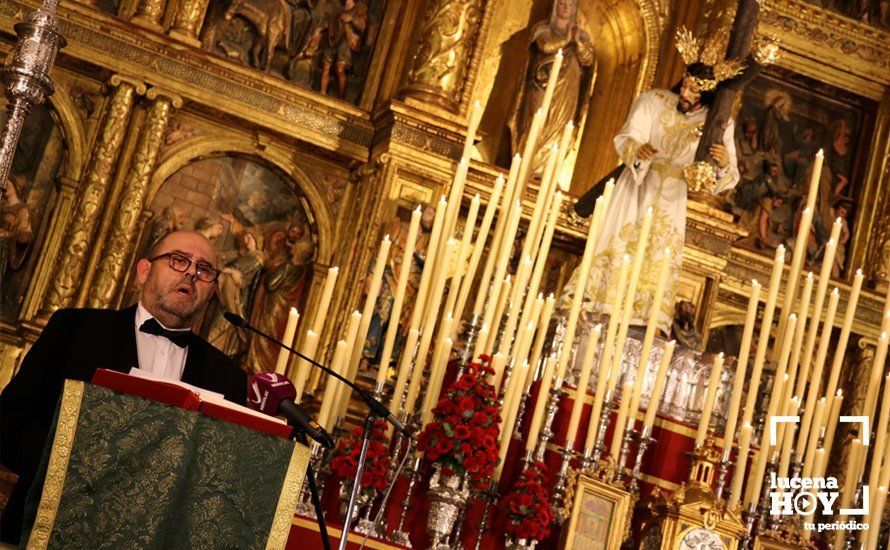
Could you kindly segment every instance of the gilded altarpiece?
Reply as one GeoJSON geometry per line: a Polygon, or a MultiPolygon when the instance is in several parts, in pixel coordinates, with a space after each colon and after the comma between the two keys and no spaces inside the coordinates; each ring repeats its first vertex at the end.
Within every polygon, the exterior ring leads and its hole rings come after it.
{"type": "MultiPolygon", "coordinates": [[[[305,311],[313,311],[327,267],[340,266],[340,277],[322,341],[322,359],[327,358],[346,317],[362,303],[360,281],[367,273],[377,245],[398,211],[434,201],[448,188],[464,136],[470,104],[479,99],[485,111],[463,201],[479,193],[485,205],[496,176],[506,171],[499,157],[532,26],[550,16],[550,1],[437,1],[441,13],[418,1],[347,2],[331,12],[324,35],[331,37],[331,25],[360,42],[343,41],[354,56],[345,66],[345,95],[338,74],[339,53],[300,59],[292,69],[295,11],[306,7],[291,5],[291,43],[270,48],[248,17],[232,13],[240,42],[233,47],[225,32],[211,39],[223,5],[199,0],[139,0],[103,10],[77,1],[60,5],[61,30],[70,43],[54,72],[62,85],[46,107],[57,124],[65,158],[54,181],[55,198],[33,246],[40,251],[27,284],[19,292],[20,314],[3,323],[5,381],[22,349],[35,337],[51,310],[61,305],[120,305],[131,299],[126,269],[147,244],[149,227],[178,215],[162,204],[165,183],[181,171],[215,159],[242,159],[275,173],[297,201],[286,217],[305,211],[305,240],[315,246],[302,296],[305,311]],[[128,219],[140,232],[126,235],[122,259],[102,269],[116,219],[128,219]],[[431,34],[438,16],[451,15],[466,23],[466,33],[431,34]],[[459,62],[431,81],[429,59],[450,58],[459,62]],[[352,31],[346,32],[346,9],[368,9],[364,29],[347,15],[352,31]],[[79,280],[59,268],[71,252],[79,280]],[[84,235],[97,245],[88,252],[69,243],[84,243],[84,235]],[[129,182],[139,182],[141,192],[128,195],[129,182]],[[427,97],[415,93],[422,79],[427,97]],[[327,95],[318,93],[327,74],[327,95]]],[[[785,55],[780,67],[853,93],[877,105],[873,139],[864,155],[859,191],[863,207],[855,209],[847,266],[874,265],[873,281],[861,300],[855,332],[875,336],[880,298],[870,290],[890,268],[885,261],[890,233],[884,212],[887,206],[888,49],[886,33],[795,0],[765,3],[763,28],[781,38],[785,55]]],[[[566,180],[577,195],[616,165],[611,139],[637,94],[653,85],[659,65],[671,63],[661,46],[674,29],[673,3],[657,1],[603,3],[579,0],[578,23],[589,34],[597,60],[597,76],[566,180]]],[[[691,200],[681,296],[697,304],[696,322],[706,338],[709,328],[741,323],[748,280],[768,278],[769,259],[732,244],[744,235],[731,213],[691,200]]],[[[568,260],[579,252],[587,221],[573,216],[568,200],[558,228],[555,253],[568,260]]],[[[28,0],[0,4],[0,52],[10,51],[13,24],[36,3],[28,0]]],[[[313,41],[317,13],[311,8],[302,47],[313,41]]],[[[532,182],[522,204],[528,216],[538,183],[532,182]]],[[[223,234],[234,243],[229,220],[223,220],[223,234]]],[[[550,274],[552,289],[561,287],[558,274],[550,274]]],[[[841,280],[842,308],[849,286],[841,280]]],[[[230,215],[219,208],[207,217],[230,215]]]]}

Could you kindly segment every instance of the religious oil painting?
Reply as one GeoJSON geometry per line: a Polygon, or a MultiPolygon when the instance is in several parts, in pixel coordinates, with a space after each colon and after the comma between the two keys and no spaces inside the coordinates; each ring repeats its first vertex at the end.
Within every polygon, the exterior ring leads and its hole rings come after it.
{"type": "MultiPolygon", "coordinates": [[[[32,275],[43,244],[56,194],[56,179],[66,154],[64,139],[60,127],[54,120],[52,111],[44,105],[35,107],[26,121],[14,157],[6,192],[0,199],[0,296],[0,317],[4,320],[15,320],[20,312],[22,301],[32,275]]],[[[5,100],[0,106],[0,127],[4,127],[7,120],[5,100]]]]}
{"type": "Polygon", "coordinates": [[[749,234],[738,244],[771,256],[780,243],[792,250],[811,178],[815,156],[821,148],[825,153],[824,167],[819,182],[812,230],[806,245],[805,270],[820,266],[834,219],[840,218],[843,223],[832,270],[832,276],[843,277],[847,272],[848,251],[852,249],[853,226],[860,197],[869,145],[869,124],[876,105],[861,97],[785,70],[773,69],[755,78],[746,90],[737,120],[736,142],[741,180],[730,196],[732,212],[749,234]]]}
{"type": "Polygon", "coordinates": [[[629,495],[597,480],[582,475],[578,477],[572,504],[571,515],[564,528],[561,548],[580,550],[611,550],[619,548],[624,534],[625,518],[629,502],[629,495]]]}
{"type": "Polygon", "coordinates": [[[328,95],[356,103],[361,95],[385,2],[381,0],[213,0],[208,9],[201,37],[202,47],[215,54],[328,95]]]}
{"type": "Polygon", "coordinates": [[[168,232],[177,229],[191,229],[201,232],[214,244],[219,254],[220,276],[217,283],[217,291],[197,328],[198,332],[212,344],[252,372],[273,370],[279,350],[264,340],[250,337],[223,319],[224,311],[231,311],[247,319],[259,329],[280,338],[283,334],[290,307],[302,308],[309,287],[315,253],[313,219],[305,200],[285,176],[259,163],[241,157],[221,157],[192,162],[172,175],[162,186],[151,202],[150,209],[154,214],[143,235],[139,258],[149,254],[153,244],[168,232]]]}

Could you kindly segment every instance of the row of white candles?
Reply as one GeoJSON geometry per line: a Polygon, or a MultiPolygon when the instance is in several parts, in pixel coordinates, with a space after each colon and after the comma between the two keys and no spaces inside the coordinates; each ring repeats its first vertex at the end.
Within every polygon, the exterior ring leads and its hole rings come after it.
{"type": "MultiPolygon", "coordinates": [[[[569,125],[548,160],[530,219],[517,273],[506,274],[522,212],[521,206],[539,133],[546,116],[562,56],[557,55],[543,106],[534,117],[523,155],[514,156],[507,178],[497,178],[477,232],[476,224],[482,201],[478,194],[472,199],[461,239],[454,236],[469,163],[469,155],[482,112],[477,102],[470,113],[468,134],[449,197],[438,202],[425,262],[397,372],[391,408],[408,414],[415,410],[427,353],[436,338],[421,414],[424,422],[431,420],[449,358],[495,216],[496,223],[475,298],[471,317],[478,322],[476,356],[493,351],[494,382],[501,383],[509,358],[514,368],[504,390],[500,456],[503,465],[522,394],[528,392],[536,373],[555,301],[552,294],[545,300],[538,291],[563,197],[556,184],[574,129],[569,125]],[[504,315],[507,325],[497,350],[492,350],[504,315]],[[447,275],[453,279],[440,316],[447,275]]],[[[824,254],[808,332],[806,326],[815,276],[807,275],[797,312],[792,314],[803,261],[803,250],[810,231],[823,155],[818,152],[798,233],[771,357],[779,366],[768,407],[769,414],[794,413],[803,405],[803,419],[795,450],[816,478],[828,465],[818,459],[828,456],[843,394],[836,388],[863,278],[861,269],[855,277],[825,393],[819,388],[839,297],[837,287],[830,294],[820,337],[818,330],[841,226],[836,220],[824,254]],[[822,430],[827,435],[822,447],[816,448],[822,430]],[[806,400],[801,396],[810,379],[806,400]]],[[[651,208],[643,217],[636,251],[622,258],[600,364],[590,424],[584,441],[576,441],[584,399],[603,326],[591,331],[568,428],[568,444],[580,444],[587,456],[592,454],[604,401],[619,386],[620,364],[653,215],[651,208]]],[[[738,418],[762,286],[753,281],[727,419],[724,447],[731,447],[739,419],[739,457],[747,457],[751,443],[753,417],[785,261],[785,249],[779,246],[774,259],[744,411],[738,418]]],[[[337,342],[331,368],[354,381],[391,244],[387,235],[379,248],[363,310],[352,314],[344,339],[337,342]]],[[[617,459],[625,426],[636,417],[654,337],[658,310],[670,266],[671,250],[665,250],[636,376],[623,384],[610,454],[617,459]]],[[[578,289],[569,310],[564,341],[573,343],[598,235],[612,191],[612,183],[597,201],[578,275],[578,289]]],[[[562,385],[571,352],[567,349],[545,360],[538,396],[531,413],[527,451],[533,448],[541,429],[550,387],[562,385]]],[[[776,452],[787,472],[792,431],[784,429],[772,449],[765,429],[746,497],[748,505],[759,497],[766,462],[776,452]]],[[[390,319],[398,319],[404,306],[406,286],[419,231],[421,207],[412,212],[390,319]]],[[[338,274],[336,266],[329,270],[318,309],[302,345],[304,354],[314,358],[338,274]]],[[[882,460],[890,402],[885,390],[875,454],[880,459],[870,472],[872,492],[886,491],[890,460],[882,460]]],[[[319,422],[328,428],[345,413],[350,393],[330,379],[324,391],[319,422]]],[[[695,443],[700,446],[706,437],[722,372],[723,353],[714,360],[695,443]]],[[[643,424],[652,427],[675,344],[666,343],[643,424]]],[[[887,348],[888,309],[870,380],[865,412],[873,412],[887,348]]],[[[399,324],[391,322],[386,333],[376,385],[381,390],[386,382],[399,324]]],[[[731,506],[739,504],[747,461],[737,460],[729,498],[731,506]]],[[[295,380],[300,398],[308,377],[310,364],[301,360],[295,380]]],[[[293,342],[299,314],[292,308],[283,341],[293,342]]],[[[283,373],[289,356],[283,349],[275,369],[283,373]]]]}

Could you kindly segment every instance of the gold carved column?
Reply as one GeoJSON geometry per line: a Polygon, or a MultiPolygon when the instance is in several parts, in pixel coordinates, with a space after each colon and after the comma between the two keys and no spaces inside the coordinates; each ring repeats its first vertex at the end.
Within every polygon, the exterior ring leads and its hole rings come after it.
{"type": "Polygon", "coordinates": [[[100,216],[122,147],[133,108],[135,95],[145,93],[145,84],[115,75],[110,80],[114,90],[99,131],[88,171],[82,182],[78,201],[64,237],[59,260],[53,269],[54,273],[45,297],[42,310],[47,313],[70,305],[81,281],[94,232],[100,221],[100,216]]]}
{"type": "Polygon", "coordinates": [[[162,32],[161,20],[166,6],[166,0],[137,0],[137,4],[136,11],[131,20],[134,23],[151,30],[158,32],[162,32]]]}
{"type": "Polygon", "coordinates": [[[196,47],[200,47],[200,42],[198,38],[200,31],[201,24],[205,15],[209,0],[181,0],[176,12],[173,24],[169,32],[169,36],[180,41],[196,47]]]}
{"type": "Polygon", "coordinates": [[[106,241],[97,272],[96,284],[92,285],[87,303],[90,307],[103,308],[112,305],[125,265],[125,260],[130,257],[131,250],[135,245],[135,240],[149,182],[156,166],[157,159],[172,112],[182,106],[182,99],[178,96],[151,88],[147,93],[147,97],[152,101],[140,132],[134,153],[126,177],[122,196],[115,212],[109,236],[106,241]]]}
{"type": "Polygon", "coordinates": [[[420,39],[408,75],[404,95],[431,102],[453,111],[460,103],[469,72],[470,64],[481,22],[485,0],[431,0],[428,4],[421,23],[418,35],[420,39]]]}

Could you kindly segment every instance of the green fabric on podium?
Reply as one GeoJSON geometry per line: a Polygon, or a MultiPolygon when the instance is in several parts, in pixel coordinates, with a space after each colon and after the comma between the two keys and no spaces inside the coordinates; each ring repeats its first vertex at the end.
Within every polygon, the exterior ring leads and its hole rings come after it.
{"type": "Polygon", "coordinates": [[[56,419],[37,479],[29,498],[22,541],[30,548],[131,548],[162,549],[261,548],[284,547],[308,459],[308,449],[288,440],[200,414],[88,384],[67,381],[56,415],[56,419]]]}

